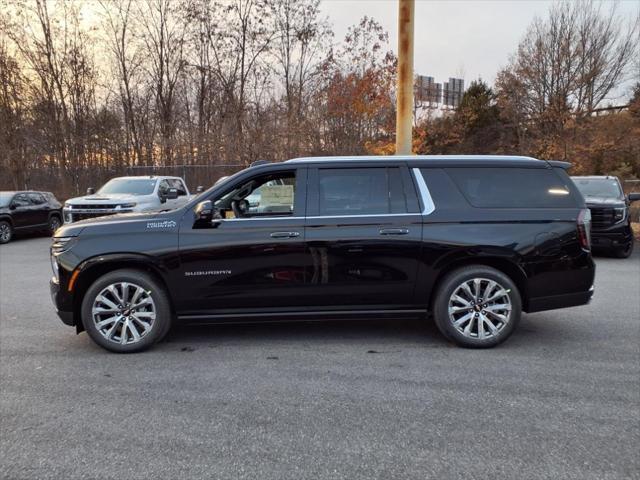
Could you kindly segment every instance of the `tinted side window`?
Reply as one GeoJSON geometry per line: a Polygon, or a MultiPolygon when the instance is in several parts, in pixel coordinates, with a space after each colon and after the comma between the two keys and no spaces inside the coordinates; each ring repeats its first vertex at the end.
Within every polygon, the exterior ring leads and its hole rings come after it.
{"type": "Polygon", "coordinates": [[[571,208],[577,205],[569,187],[556,173],[549,169],[503,168],[449,168],[445,170],[456,184],[469,203],[475,207],[488,208],[571,208]]]}
{"type": "Polygon", "coordinates": [[[34,205],[41,205],[47,202],[45,200],[44,198],[41,194],[37,193],[29,193],[28,195],[31,201],[34,205]]]}
{"type": "Polygon", "coordinates": [[[170,183],[172,188],[176,188],[178,195],[178,196],[182,196],[186,195],[186,189],[182,181],[178,179],[173,179],[169,180],[170,183]]]}
{"type": "Polygon", "coordinates": [[[160,196],[167,195],[170,188],[171,188],[169,184],[168,180],[162,180],[159,185],[158,189],[158,193],[160,196]]]}
{"type": "Polygon", "coordinates": [[[405,213],[407,209],[399,168],[354,168],[352,169],[322,169],[318,170],[319,188],[319,214],[324,216],[339,215],[361,215],[399,213],[405,213]]]}
{"type": "Polygon", "coordinates": [[[31,206],[32,204],[30,200],[26,194],[17,194],[14,198],[12,202],[12,203],[18,207],[22,207],[31,206]]]}

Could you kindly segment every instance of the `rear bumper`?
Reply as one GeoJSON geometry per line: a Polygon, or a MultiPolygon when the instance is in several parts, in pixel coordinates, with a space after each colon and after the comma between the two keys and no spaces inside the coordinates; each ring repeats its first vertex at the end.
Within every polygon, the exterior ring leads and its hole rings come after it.
{"type": "Polygon", "coordinates": [[[56,307],[56,312],[63,323],[70,326],[74,326],[75,324],[74,314],[73,311],[67,310],[65,305],[64,298],[61,291],[60,285],[54,277],[50,281],[50,294],[55,307],[56,307]]]}
{"type": "Polygon", "coordinates": [[[529,307],[526,311],[529,313],[578,306],[588,304],[591,300],[594,294],[594,287],[592,286],[588,291],[544,297],[531,298],[529,301],[529,307]]]}

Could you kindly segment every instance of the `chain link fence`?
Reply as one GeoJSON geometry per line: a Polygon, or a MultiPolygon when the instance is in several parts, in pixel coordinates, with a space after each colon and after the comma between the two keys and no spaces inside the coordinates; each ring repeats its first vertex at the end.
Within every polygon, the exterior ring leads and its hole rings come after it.
{"type": "Polygon", "coordinates": [[[85,194],[87,188],[92,187],[97,190],[113,177],[157,175],[183,177],[191,193],[195,193],[198,185],[206,189],[213,185],[220,177],[231,175],[244,168],[240,163],[230,165],[188,165],[154,166],[90,167],[72,169],[64,172],[55,167],[49,168],[25,169],[22,173],[19,185],[15,185],[9,171],[5,168],[0,168],[0,190],[25,190],[48,191],[53,192],[59,200],[63,200],[85,194]]]}

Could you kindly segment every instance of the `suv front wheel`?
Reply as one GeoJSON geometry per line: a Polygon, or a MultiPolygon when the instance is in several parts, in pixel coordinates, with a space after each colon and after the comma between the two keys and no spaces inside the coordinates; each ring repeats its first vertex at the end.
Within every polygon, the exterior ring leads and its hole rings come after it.
{"type": "Polygon", "coordinates": [[[9,242],[13,235],[13,230],[11,224],[5,220],[0,220],[0,244],[4,244],[9,242]]]}
{"type": "Polygon", "coordinates": [[[171,322],[171,311],[166,292],[149,274],[135,270],[118,270],[106,274],[95,281],[86,293],[82,303],[82,322],[89,336],[99,345],[108,350],[119,353],[127,353],[138,352],[146,349],[163,338],[170,328],[171,322]]]}
{"type": "Polygon", "coordinates": [[[521,313],[521,299],[518,289],[512,280],[502,272],[488,266],[478,265],[460,268],[446,275],[439,287],[435,296],[433,308],[436,325],[444,336],[460,346],[475,348],[488,348],[499,344],[510,336],[520,319],[521,313]]]}
{"type": "Polygon", "coordinates": [[[52,215],[49,220],[48,231],[53,235],[58,228],[62,225],[62,223],[59,216],[57,215],[52,215]]]}
{"type": "Polygon", "coordinates": [[[630,257],[633,251],[634,245],[634,241],[633,236],[632,236],[629,242],[624,246],[617,249],[613,251],[614,256],[618,258],[626,258],[630,257]]]}

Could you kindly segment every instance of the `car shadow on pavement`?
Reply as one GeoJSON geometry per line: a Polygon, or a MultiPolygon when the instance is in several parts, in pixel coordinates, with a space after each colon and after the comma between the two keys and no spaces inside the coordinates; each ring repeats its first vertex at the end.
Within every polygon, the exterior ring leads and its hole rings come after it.
{"type": "MultiPolygon", "coordinates": [[[[180,325],[173,327],[167,336],[157,348],[178,346],[186,351],[202,347],[205,344],[227,344],[232,343],[272,345],[286,343],[297,344],[301,343],[325,345],[330,343],[343,344],[347,343],[360,344],[394,344],[417,345],[428,348],[458,348],[443,337],[431,319],[388,319],[384,320],[335,320],[264,323],[246,323],[203,325],[180,325]]],[[[572,332],[577,326],[546,312],[532,315],[524,315],[514,335],[499,348],[521,348],[528,345],[560,346],[575,335],[572,332]]]]}
{"type": "Polygon", "coordinates": [[[338,320],[273,322],[265,323],[244,323],[205,325],[180,325],[173,327],[162,344],[195,344],[233,341],[270,343],[291,342],[315,342],[320,343],[335,342],[395,342],[444,344],[444,340],[432,322],[418,319],[396,319],[392,320],[338,320]]]}

